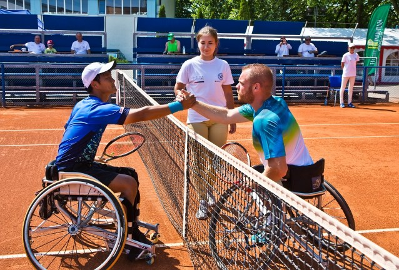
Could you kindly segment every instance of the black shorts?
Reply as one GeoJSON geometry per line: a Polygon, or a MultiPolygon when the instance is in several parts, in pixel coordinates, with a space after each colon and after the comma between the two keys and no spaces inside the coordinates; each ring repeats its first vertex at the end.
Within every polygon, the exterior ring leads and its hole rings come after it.
{"type": "Polygon", "coordinates": [[[77,164],[71,169],[66,169],[61,171],[70,172],[79,172],[84,173],[93,177],[99,180],[103,184],[107,186],[111,183],[113,179],[115,179],[118,174],[124,174],[132,176],[138,183],[138,178],[136,173],[134,169],[130,168],[122,167],[116,167],[106,164],[94,162],[90,164],[86,163],[81,163],[77,164]]]}

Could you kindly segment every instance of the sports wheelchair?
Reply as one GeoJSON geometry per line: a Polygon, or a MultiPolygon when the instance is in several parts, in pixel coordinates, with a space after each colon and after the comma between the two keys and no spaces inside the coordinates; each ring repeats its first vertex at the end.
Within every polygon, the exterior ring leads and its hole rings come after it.
{"type": "MultiPolygon", "coordinates": [[[[327,234],[319,225],[308,218],[301,212],[289,206],[272,193],[259,186],[248,186],[243,183],[238,182],[231,185],[219,198],[212,212],[209,230],[209,244],[212,255],[216,262],[219,269],[228,269],[232,262],[239,263],[241,268],[250,269],[273,269],[277,267],[275,258],[287,250],[297,247],[301,250],[310,254],[309,258],[317,263],[321,262],[328,269],[335,269],[326,266],[340,265],[324,255],[326,254],[344,254],[348,247],[346,243],[327,234]],[[290,236],[290,242],[285,242],[290,236]]],[[[335,218],[352,229],[355,229],[355,222],[350,208],[340,193],[328,182],[324,178],[325,159],[321,159],[315,163],[307,166],[299,166],[289,165],[287,174],[282,182],[284,187],[329,215],[335,218]]],[[[262,173],[264,169],[263,164],[252,166],[257,171],[262,173]]],[[[244,155],[242,161],[251,160],[244,155]]]]}
{"type": "MultiPolygon", "coordinates": [[[[134,260],[143,259],[149,264],[154,263],[155,245],[143,243],[129,238],[128,235],[126,215],[119,197],[96,179],[84,173],[70,172],[58,172],[52,160],[46,167],[46,173],[42,181],[43,189],[39,191],[28,209],[23,226],[23,239],[25,251],[31,263],[38,269],[110,269],[123,252],[129,253],[127,246],[136,248],[140,252],[134,255],[134,260]]],[[[145,235],[154,243],[158,241],[159,233],[159,224],[153,224],[137,221],[138,226],[147,229],[145,235]]]]}

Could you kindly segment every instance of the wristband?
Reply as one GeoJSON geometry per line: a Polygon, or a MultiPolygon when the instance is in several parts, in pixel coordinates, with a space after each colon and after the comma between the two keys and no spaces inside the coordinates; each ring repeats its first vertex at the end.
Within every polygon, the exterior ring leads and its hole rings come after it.
{"type": "Polygon", "coordinates": [[[183,104],[182,106],[181,102],[177,101],[173,102],[168,104],[170,110],[172,114],[179,111],[183,110],[183,104]]]}

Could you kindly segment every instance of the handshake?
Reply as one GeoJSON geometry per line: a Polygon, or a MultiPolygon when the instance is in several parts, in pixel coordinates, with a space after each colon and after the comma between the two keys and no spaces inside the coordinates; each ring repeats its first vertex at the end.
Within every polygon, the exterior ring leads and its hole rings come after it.
{"type": "Polygon", "coordinates": [[[181,103],[184,109],[186,109],[190,108],[196,104],[196,97],[191,93],[183,89],[181,90],[176,90],[176,96],[175,101],[177,101],[181,103]]]}

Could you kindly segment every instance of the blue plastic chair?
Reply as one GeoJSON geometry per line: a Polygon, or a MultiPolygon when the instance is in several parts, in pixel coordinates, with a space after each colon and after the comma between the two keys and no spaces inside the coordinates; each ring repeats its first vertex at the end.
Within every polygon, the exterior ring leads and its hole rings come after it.
{"type": "MultiPolygon", "coordinates": [[[[335,107],[337,97],[337,93],[340,91],[342,79],[342,76],[338,75],[334,75],[336,76],[329,76],[329,91],[332,91],[334,95],[334,105],[335,107]]],[[[347,91],[347,89],[344,90],[347,91]]]]}

